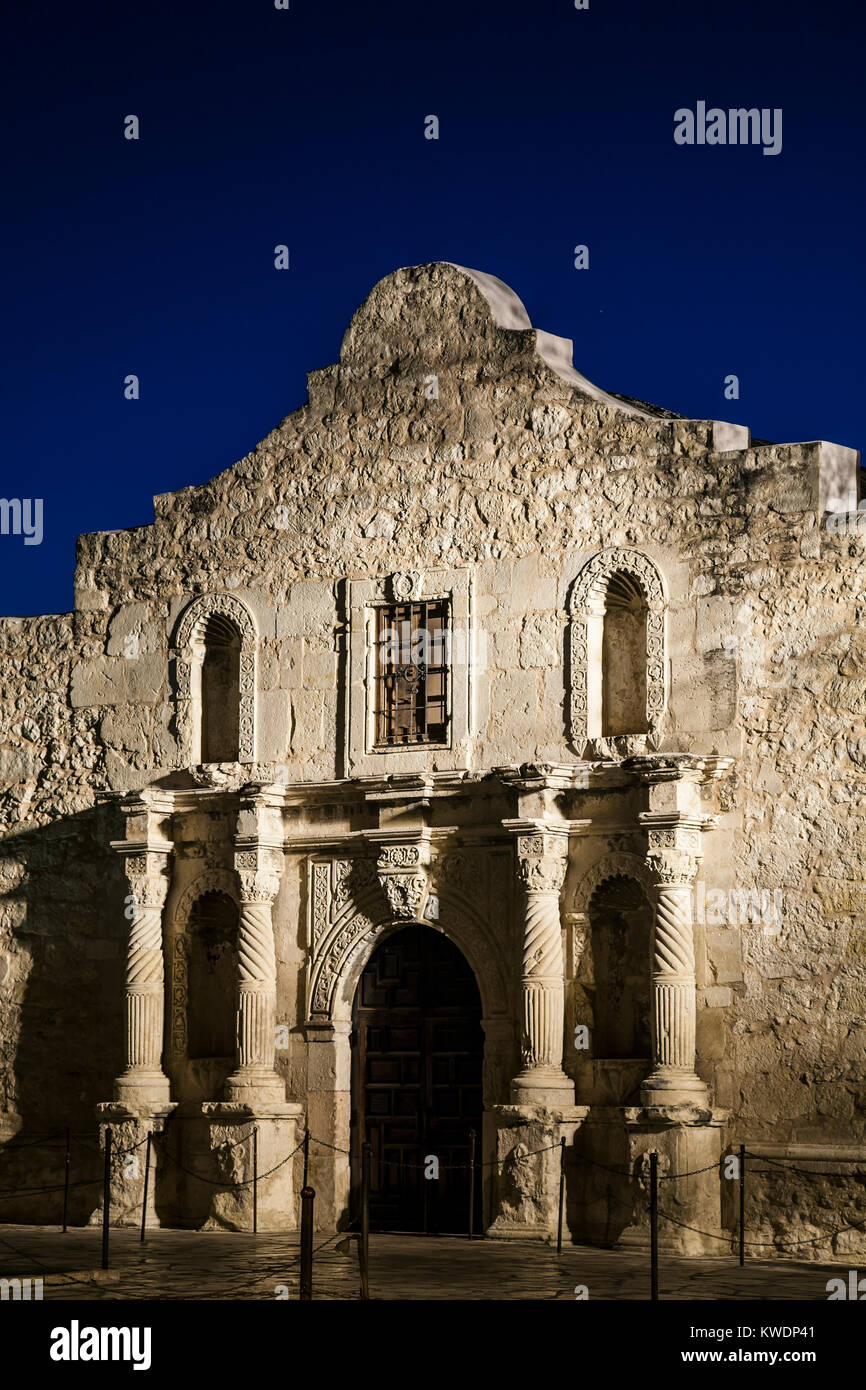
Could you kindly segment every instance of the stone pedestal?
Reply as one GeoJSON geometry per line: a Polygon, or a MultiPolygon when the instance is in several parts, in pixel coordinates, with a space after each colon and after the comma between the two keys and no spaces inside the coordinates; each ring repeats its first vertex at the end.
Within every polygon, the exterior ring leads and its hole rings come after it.
{"type": "MultiPolygon", "coordinates": [[[[173,1103],[158,1105],[130,1105],[120,1100],[97,1105],[97,1115],[100,1152],[104,1155],[107,1129],[111,1130],[112,1158],[110,1194],[110,1224],[118,1226],[139,1226],[141,1222],[147,1152],[147,1133],[158,1137],[151,1141],[147,1201],[147,1227],[156,1227],[163,1224],[160,1218],[160,1192],[165,1190],[165,1179],[171,1183],[171,1173],[165,1173],[161,1153],[161,1140],[167,1121],[176,1107],[173,1103]]],[[[103,1199],[101,1190],[98,1205],[91,1215],[89,1224],[102,1224],[103,1199]]],[[[88,1157],[88,1164],[95,1172],[101,1160],[94,1154],[88,1157]]]]}
{"type": "MultiPolygon", "coordinates": [[[[587,1115],[588,1108],[574,1105],[555,1109],[539,1105],[518,1105],[496,1106],[486,1117],[484,1153],[492,1151],[498,1161],[490,1179],[490,1200],[493,1216],[487,1231],[488,1236],[496,1238],[555,1240],[558,1222],[560,1174],[560,1140],[565,1137],[567,1151],[587,1115]]],[[[567,1221],[564,1225],[564,1238],[569,1239],[567,1221]]]]}
{"type": "Polygon", "coordinates": [[[650,1152],[658,1152],[659,1192],[659,1249],[677,1254],[724,1256],[730,1255],[732,1237],[721,1229],[722,1131],[730,1112],[690,1105],[627,1107],[622,1112],[625,1135],[625,1149],[633,1177],[631,1184],[632,1218],[622,1229],[615,1244],[620,1248],[647,1249],[650,1243],[650,1152]],[[674,1173],[686,1173],[692,1176],[672,1179],[674,1173]]]}
{"type": "Polygon", "coordinates": [[[300,1190],[301,1151],[285,1161],[297,1146],[303,1132],[303,1107],[296,1104],[253,1105],[225,1102],[198,1102],[179,1105],[164,1140],[167,1156],[162,1168],[170,1185],[167,1224],[206,1230],[253,1231],[253,1128],[257,1128],[258,1231],[291,1231],[298,1227],[296,1192],[300,1190]]]}

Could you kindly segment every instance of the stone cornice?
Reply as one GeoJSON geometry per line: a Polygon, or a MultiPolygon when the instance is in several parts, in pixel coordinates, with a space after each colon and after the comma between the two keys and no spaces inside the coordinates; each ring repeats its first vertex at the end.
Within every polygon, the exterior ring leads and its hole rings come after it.
{"type": "Polygon", "coordinates": [[[624,760],[622,768],[643,784],[648,785],[681,780],[700,785],[723,779],[729,772],[735,761],[732,757],[686,753],[670,753],[653,755],[638,755],[624,760]]]}

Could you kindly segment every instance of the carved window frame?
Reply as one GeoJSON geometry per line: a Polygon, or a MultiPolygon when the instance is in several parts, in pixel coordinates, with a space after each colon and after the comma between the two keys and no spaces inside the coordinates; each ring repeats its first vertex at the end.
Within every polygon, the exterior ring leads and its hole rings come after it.
{"type": "Polygon", "coordinates": [[[467,568],[403,572],[372,580],[349,580],[348,585],[348,648],[347,679],[344,694],[345,759],[347,776],[426,772],[434,758],[439,765],[444,758],[451,765],[460,765],[466,761],[471,747],[474,667],[473,590],[471,570],[467,568]],[[442,743],[380,747],[375,741],[376,608],[396,603],[444,601],[448,602],[451,651],[447,684],[447,737],[442,743]]]}
{"type": "Polygon", "coordinates": [[[660,747],[669,700],[669,685],[666,626],[668,598],[664,577],[653,561],[643,553],[629,548],[606,548],[587,561],[575,579],[569,601],[570,631],[569,732],[571,744],[578,757],[603,758],[627,756],[660,747]],[[601,719],[602,644],[606,594],[611,576],[623,570],[640,583],[647,605],[646,676],[646,705],[647,733],[603,737],[601,719]]]}
{"type": "Polygon", "coordinates": [[[201,720],[200,697],[196,693],[196,670],[200,678],[202,630],[209,617],[217,614],[229,620],[237,631],[240,642],[239,671],[239,732],[238,763],[249,764],[255,762],[257,661],[258,633],[254,617],[245,603],[234,595],[225,593],[200,596],[186,606],[177,624],[173,646],[175,697],[179,739],[184,765],[195,766],[201,762],[201,720]]]}

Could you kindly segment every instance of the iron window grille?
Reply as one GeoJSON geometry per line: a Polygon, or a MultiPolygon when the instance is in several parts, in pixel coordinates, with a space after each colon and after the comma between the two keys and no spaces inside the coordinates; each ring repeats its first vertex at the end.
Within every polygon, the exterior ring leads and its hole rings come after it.
{"type": "Polygon", "coordinates": [[[449,600],[389,604],[376,609],[375,696],[375,742],[380,748],[446,743],[448,731],[449,625],[449,600]]]}

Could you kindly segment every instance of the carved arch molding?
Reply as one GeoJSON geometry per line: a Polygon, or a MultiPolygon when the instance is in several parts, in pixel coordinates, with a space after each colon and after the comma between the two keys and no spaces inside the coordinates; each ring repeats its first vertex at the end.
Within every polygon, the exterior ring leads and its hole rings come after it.
{"type": "Polygon", "coordinates": [[[239,684],[239,763],[255,762],[256,692],[256,668],[258,633],[253,615],[243,601],[233,595],[224,593],[200,596],[189,604],[181,615],[176,628],[173,649],[175,668],[175,693],[179,737],[186,760],[192,763],[195,740],[192,673],[195,663],[201,659],[197,649],[202,645],[207,622],[213,616],[223,617],[233,625],[240,639],[239,684]]]}
{"type": "Polygon", "coordinates": [[[426,899],[420,912],[395,914],[393,897],[386,892],[373,856],[309,862],[308,907],[310,963],[307,1017],[314,1022],[332,1022],[349,1015],[356,984],[375,947],[387,934],[417,920],[442,930],[465,955],[476,976],[486,1019],[508,1016],[509,998],[507,949],[511,936],[511,856],[509,850],[485,852],[454,851],[433,862],[426,873],[426,899]]]}
{"type": "Polygon", "coordinates": [[[592,753],[608,757],[612,750],[598,732],[590,728],[590,687],[593,676],[601,673],[591,670],[591,652],[596,648],[596,664],[600,663],[600,640],[593,641],[593,628],[602,623],[608,585],[614,573],[624,572],[638,581],[647,603],[646,666],[646,692],[647,742],[651,748],[657,748],[661,741],[668,700],[666,638],[667,593],[663,577],[653,561],[639,551],[627,548],[607,548],[597,554],[584,565],[574,581],[569,602],[570,628],[570,676],[569,709],[570,739],[577,755],[583,757],[589,745],[592,753]]]}

